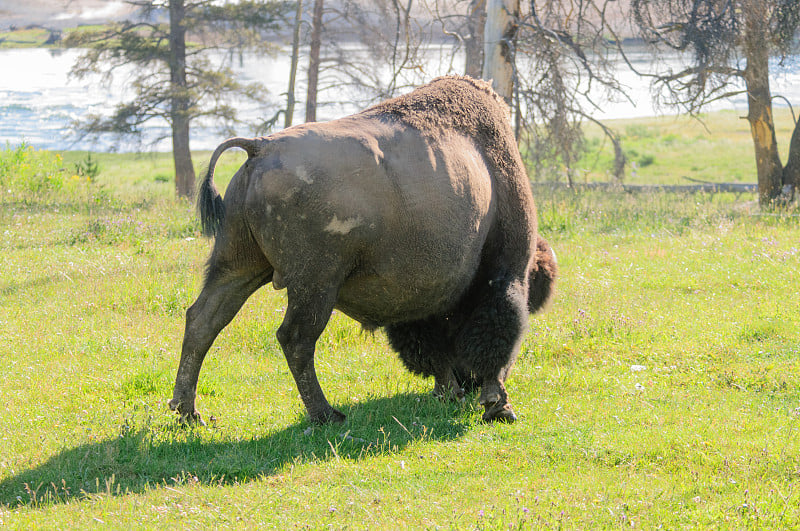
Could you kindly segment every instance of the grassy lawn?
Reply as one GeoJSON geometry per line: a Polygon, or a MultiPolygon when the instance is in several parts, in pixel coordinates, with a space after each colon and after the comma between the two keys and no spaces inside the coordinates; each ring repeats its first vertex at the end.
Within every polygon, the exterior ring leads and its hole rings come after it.
{"type": "Polygon", "coordinates": [[[22,29],[18,29],[10,31],[0,31],[0,49],[27,47],[40,47],[45,45],[51,35],[51,31],[45,28],[37,27],[22,29]]]}
{"type": "Polygon", "coordinates": [[[100,29],[104,26],[96,25],[82,25],[76,28],[69,28],[59,31],[49,29],[37,26],[33,26],[22,28],[12,29],[8,31],[0,31],[0,49],[24,48],[57,47],[61,46],[61,39],[71,33],[100,29]]]}
{"type": "MultiPolygon", "coordinates": [[[[558,253],[561,275],[554,305],[535,318],[507,387],[520,420],[512,425],[482,425],[474,394],[463,404],[441,403],[429,394],[432,382],[406,373],[381,333],[369,334],[337,312],[317,346],[317,370],[330,402],[349,416],[344,426],[311,427],[275,336],[285,304],[284,293],[265,287],[254,295],[214,344],[201,373],[198,408],[210,422],[208,428],[180,429],[166,406],[177,366],[185,312],[198,293],[210,242],[200,237],[193,205],[173,199],[170,155],[95,155],[101,172],[92,180],[74,169],[87,154],[7,150],[0,155],[0,391],[0,525],[15,528],[117,527],[446,528],[464,529],[657,527],[794,528],[800,520],[800,296],[800,210],[761,212],[751,194],[692,195],[549,192],[537,198],[541,229],[558,253]]],[[[722,113],[708,117],[710,136],[688,123],[642,120],[621,123],[631,149],[654,158],[628,181],[681,183],[684,175],[706,180],[755,182],[751,151],[738,136],[747,123],[722,113]]],[[[230,152],[216,168],[222,186],[244,157],[230,152]]],[[[603,179],[602,165],[587,171],[590,179],[603,179]]]]}
{"type": "MultiPolygon", "coordinates": [[[[747,111],[722,111],[701,116],[696,120],[682,116],[666,116],[644,119],[611,120],[606,123],[619,134],[628,163],[625,182],[629,184],[692,184],[690,180],[714,182],[757,182],[752,140],[748,123],[743,117],[747,111]]],[[[575,176],[576,182],[599,180],[609,181],[613,165],[613,148],[594,123],[585,127],[588,152],[579,163],[575,176]]],[[[780,154],[785,158],[794,125],[789,109],[776,107],[774,116],[780,154]]]]}

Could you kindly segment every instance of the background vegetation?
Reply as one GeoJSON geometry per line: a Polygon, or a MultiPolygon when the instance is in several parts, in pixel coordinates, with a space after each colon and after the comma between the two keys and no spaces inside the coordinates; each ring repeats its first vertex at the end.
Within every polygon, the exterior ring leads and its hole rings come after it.
{"type": "MultiPolygon", "coordinates": [[[[100,173],[86,176],[87,153],[46,153],[22,146],[0,153],[0,400],[0,525],[13,528],[112,527],[444,527],[489,529],[555,527],[790,527],[800,521],[800,410],[797,324],[800,320],[800,235],[797,206],[775,213],[759,210],[755,194],[682,195],[548,192],[537,197],[542,231],[557,251],[562,273],[554,306],[534,320],[508,387],[520,421],[512,425],[482,425],[474,395],[462,405],[442,403],[429,396],[431,382],[407,374],[380,334],[363,334],[354,322],[336,313],[318,346],[318,373],[333,405],[349,415],[345,426],[311,427],[274,335],[282,317],[284,296],[268,287],[255,294],[213,347],[201,373],[199,407],[212,420],[206,429],[180,429],[166,406],[177,365],[185,311],[198,292],[210,242],[201,238],[192,205],[173,198],[170,155],[92,155],[100,173]]],[[[686,119],[635,120],[617,124],[629,139],[639,179],[678,184],[686,174],[709,181],[753,180],[746,122],[724,113],[705,117],[714,137],[686,119]]],[[[613,159],[599,151],[585,160],[586,178],[603,177],[613,159]]],[[[231,152],[216,169],[222,187],[243,158],[231,152]]]]}

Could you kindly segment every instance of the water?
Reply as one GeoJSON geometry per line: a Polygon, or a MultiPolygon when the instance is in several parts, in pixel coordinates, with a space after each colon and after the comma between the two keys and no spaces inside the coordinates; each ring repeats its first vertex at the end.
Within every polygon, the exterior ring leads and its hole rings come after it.
{"type": "MultiPolygon", "coordinates": [[[[26,142],[40,149],[65,149],[103,151],[133,151],[145,148],[166,151],[170,151],[169,128],[165,122],[152,122],[146,125],[144,144],[120,141],[115,137],[107,135],[94,140],[79,138],[72,123],[91,114],[108,114],[118,102],[130,97],[130,70],[120,69],[110,85],[102,82],[101,75],[92,75],[79,80],[68,75],[80,52],[74,50],[19,49],[0,51],[0,114],[0,145],[26,142]]],[[[242,103],[235,105],[245,123],[259,124],[274,114],[275,110],[284,105],[289,66],[288,53],[275,58],[244,55],[242,63],[234,61],[237,72],[243,82],[258,81],[267,87],[273,106],[264,108],[242,103]]],[[[601,105],[591,113],[599,119],[651,116],[669,109],[654,109],[649,83],[620,65],[618,79],[626,88],[631,100],[618,97],[612,101],[598,93],[595,98],[601,105]]],[[[793,102],[800,101],[800,57],[792,56],[780,67],[772,68],[776,73],[771,80],[774,95],[780,93],[793,102]]],[[[319,119],[328,120],[362,109],[366,102],[356,101],[351,94],[337,93],[326,91],[324,99],[351,102],[322,106],[318,111],[319,119]]],[[[227,135],[213,122],[193,126],[191,149],[212,149],[227,135]]],[[[448,72],[450,68],[460,71],[463,67],[457,61],[451,65],[448,50],[435,47],[428,51],[429,59],[423,78],[429,79],[448,72]]],[[[713,109],[746,109],[746,97],[742,95],[733,99],[717,102],[713,109]]],[[[650,69],[649,57],[644,53],[631,53],[638,68],[650,69]]],[[[295,109],[295,122],[303,119],[305,103],[299,100],[295,109]]],[[[254,131],[246,127],[235,130],[235,134],[248,135],[254,131]]],[[[300,82],[297,91],[298,97],[305,94],[300,82]]],[[[218,55],[214,61],[229,60],[224,55],[218,55]]],[[[786,105],[783,100],[775,99],[775,106],[786,105]]],[[[304,77],[301,65],[300,80],[304,77]]]]}

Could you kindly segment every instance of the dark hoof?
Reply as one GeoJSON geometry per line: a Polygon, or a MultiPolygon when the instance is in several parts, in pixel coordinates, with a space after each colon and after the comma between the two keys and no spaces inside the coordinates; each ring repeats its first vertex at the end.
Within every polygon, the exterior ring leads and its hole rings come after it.
{"type": "Polygon", "coordinates": [[[196,411],[190,414],[182,414],[179,416],[178,423],[182,425],[191,427],[195,426],[199,426],[204,427],[207,425],[199,413],[196,411]]]}
{"type": "Polygon", "coordinates": [[[174,398],[168,402],[169,408],[173,411],[175,411],[179,414],[178,423],[185,426],[206,426],[206,424],[199,413],[195,409],[190,413],[185,413],[181,407],[182,403],[178,400],[174,398]]]}
{"type": "Polygon", "coordinates": [[[311,422],[315,424],[339,424],[343,423],[346,419],[346,415],[331,407],[330,410],[324,413],[311,416],[311,422]]]}
{"type": "Polygon", "coordinates": [[[437,384],[431,392],[432,396],[440,400],[448,402],[456,402],[463,403],[465,400],[465,394],[463,389],[459,388],[456,390],[449,386],[445,389],[438,385],[437,384]]]}
{"type": "Polygon", "coordinates": [[[510,404],[497,402],[492,404],[487,404],[482,418],[484,422],[494,422],[511,423],[515,422],[517,418],[510,404]]]}

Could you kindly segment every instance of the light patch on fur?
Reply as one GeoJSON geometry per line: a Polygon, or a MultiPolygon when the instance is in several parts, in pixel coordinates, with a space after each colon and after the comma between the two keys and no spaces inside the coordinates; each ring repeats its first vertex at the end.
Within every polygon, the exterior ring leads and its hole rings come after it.
{"type": "Polygon", "coordinates": [[[345,235],[360,225],[362,221],[361,217],[347,218],[340,220],[334,213],[334,215],[330,223],[326,226],[324,230],[329,233],[345,235]]]}
{"type": "Polygon", "coordinates": [[[301,165],[296,168],[295,173],[297,175],[298,179],[307,184],[313,184],[314,180],[312,176],[309,173],[304,166],[301,165]]]}

